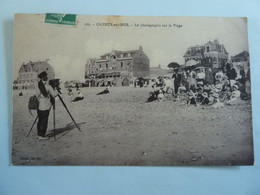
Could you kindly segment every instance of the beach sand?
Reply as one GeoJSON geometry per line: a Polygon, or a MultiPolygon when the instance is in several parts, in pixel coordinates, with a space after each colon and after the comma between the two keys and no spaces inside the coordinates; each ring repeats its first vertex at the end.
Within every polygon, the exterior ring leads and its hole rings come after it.
{"type": "MultiPolygon", "coordinates": [[[[29,136],[26,136],[35,118],[29,114],[27,106],[29,97],[34,94],[34,90],[24,90],[24,96],[18,96],[19,91],[14,91],[13,101],[12,165],[103,165],[112,166],[116,165],[139,166],[206,165],[249,165],[253,163],[253,143],[252,126],[251,105],[249,101],[244,101],[242,104],[215,109],[209,107],[205,108],[185,105],[185,102],[174,102],[172,97],[166,98],[164,102],[157,102],[145,103],[149,95],[150,88],[116,87],[109,88],[111,93],[99,96],[95,95],[105,88],[80,88],[85,98],[77,102],[71,102],[66,90],[63,90],[63,100],[82,131],[78,130],[61,102],[57,99],[55,113],[56,121],[56,141],[53,136],[48,140],[38,140],[36,126],[35,124],[29,136]]],[[[47,133],[52,135],[53,129],[53,112],[51,109],[47,133]]],[[[32,111],[35,116],[36,111],[32,111]]]]}

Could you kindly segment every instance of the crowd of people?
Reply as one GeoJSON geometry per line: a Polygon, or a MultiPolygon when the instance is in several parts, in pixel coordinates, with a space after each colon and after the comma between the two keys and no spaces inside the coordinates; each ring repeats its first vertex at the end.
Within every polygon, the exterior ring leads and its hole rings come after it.
{"type": "Polygon", "coordinates": [[[244,68],[237,71],[231,63],[227,63],[226,65],[221,68],[217,69],[208,68],[204,67],[190,68],[185,68],[181,70],[178,68],[174,69],[174,74],[173,72],[172,78],[167,77],[159,76],[156,80],[152,85],[152,90],[148,99],[147,98],[147,102],[156,101],[164,101],[165,97],[171,95],[173,96],[174,101],[184,101],[188,105],[203,105],[208,106],[212,105],[214,108],[218,108],[224,106],[225,104],[230,105],[236,104],[243,100],[247,100],[251,98],[250,79],[250,68],[248,63],[247,73],[244,68]]]}

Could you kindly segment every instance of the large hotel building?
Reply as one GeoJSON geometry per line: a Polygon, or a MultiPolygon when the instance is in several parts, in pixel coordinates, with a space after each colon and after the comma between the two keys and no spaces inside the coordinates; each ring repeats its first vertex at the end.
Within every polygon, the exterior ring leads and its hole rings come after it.
{"type": "Polygon", "coordinates": [[[147,55],[143,51],[142,45],[138,50],[123,51],[113,50],[109,53],[104,54],[99,57],[101,58],[95,59],[88,59],[85,68],[85,74],[86,84],[89,86],[105,86],[109,85],[118,86],[127,86],[132,83],[134,78],[143,77],[141,78],[149,77],[150,73],[150,61],[147,55]]]}

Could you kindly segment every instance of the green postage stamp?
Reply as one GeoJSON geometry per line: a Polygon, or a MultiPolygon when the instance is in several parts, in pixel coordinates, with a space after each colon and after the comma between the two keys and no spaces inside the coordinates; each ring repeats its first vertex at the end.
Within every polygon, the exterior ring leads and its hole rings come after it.
{"type": "Polygon", "coordinates": [[[64,25],[75,26],[76,24],[76,14],[66,14],[50,13],[46,13],[45,16],[44,23],[55,24],[64,25]]]}

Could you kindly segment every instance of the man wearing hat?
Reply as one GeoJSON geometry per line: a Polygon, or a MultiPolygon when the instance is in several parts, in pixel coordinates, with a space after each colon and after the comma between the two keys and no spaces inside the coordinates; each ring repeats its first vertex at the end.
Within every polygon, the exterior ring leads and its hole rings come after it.
{"type": "Polygon", "coordinates": [[[45,136],[48,124],[48,119],[50,110],[52,105],[51,102],[51,97],[55,98],[58,94],[48,83],[48,76],[46,71],[42,71],[38,76],[38,78],[41,80],[38,82],[37,95],[38,97],[39,95],[39,104],[37,112],[38,116],[37,131],[39,140],[42,140],[47,139],[49,138],[45,136]]]}
{"type": "Polygon", "coordinates": [[[179,71],[178,68],[174,69],[174,72],[172,77],[174,80],[174,93],[175,91],[174,95],[177,96],[178,92],[178,89],[180,85],[181,81],[181,73],[180,75],[179,71]]]}
{"type": "Polygon", "coordinates": [[[231,64],[227,63],[226,67],[227,65],[227,75],[229,82],[231,88],[232,88],[236,81],[237,74],[235,69],[233,65],[234,64],[231,64]]]}

